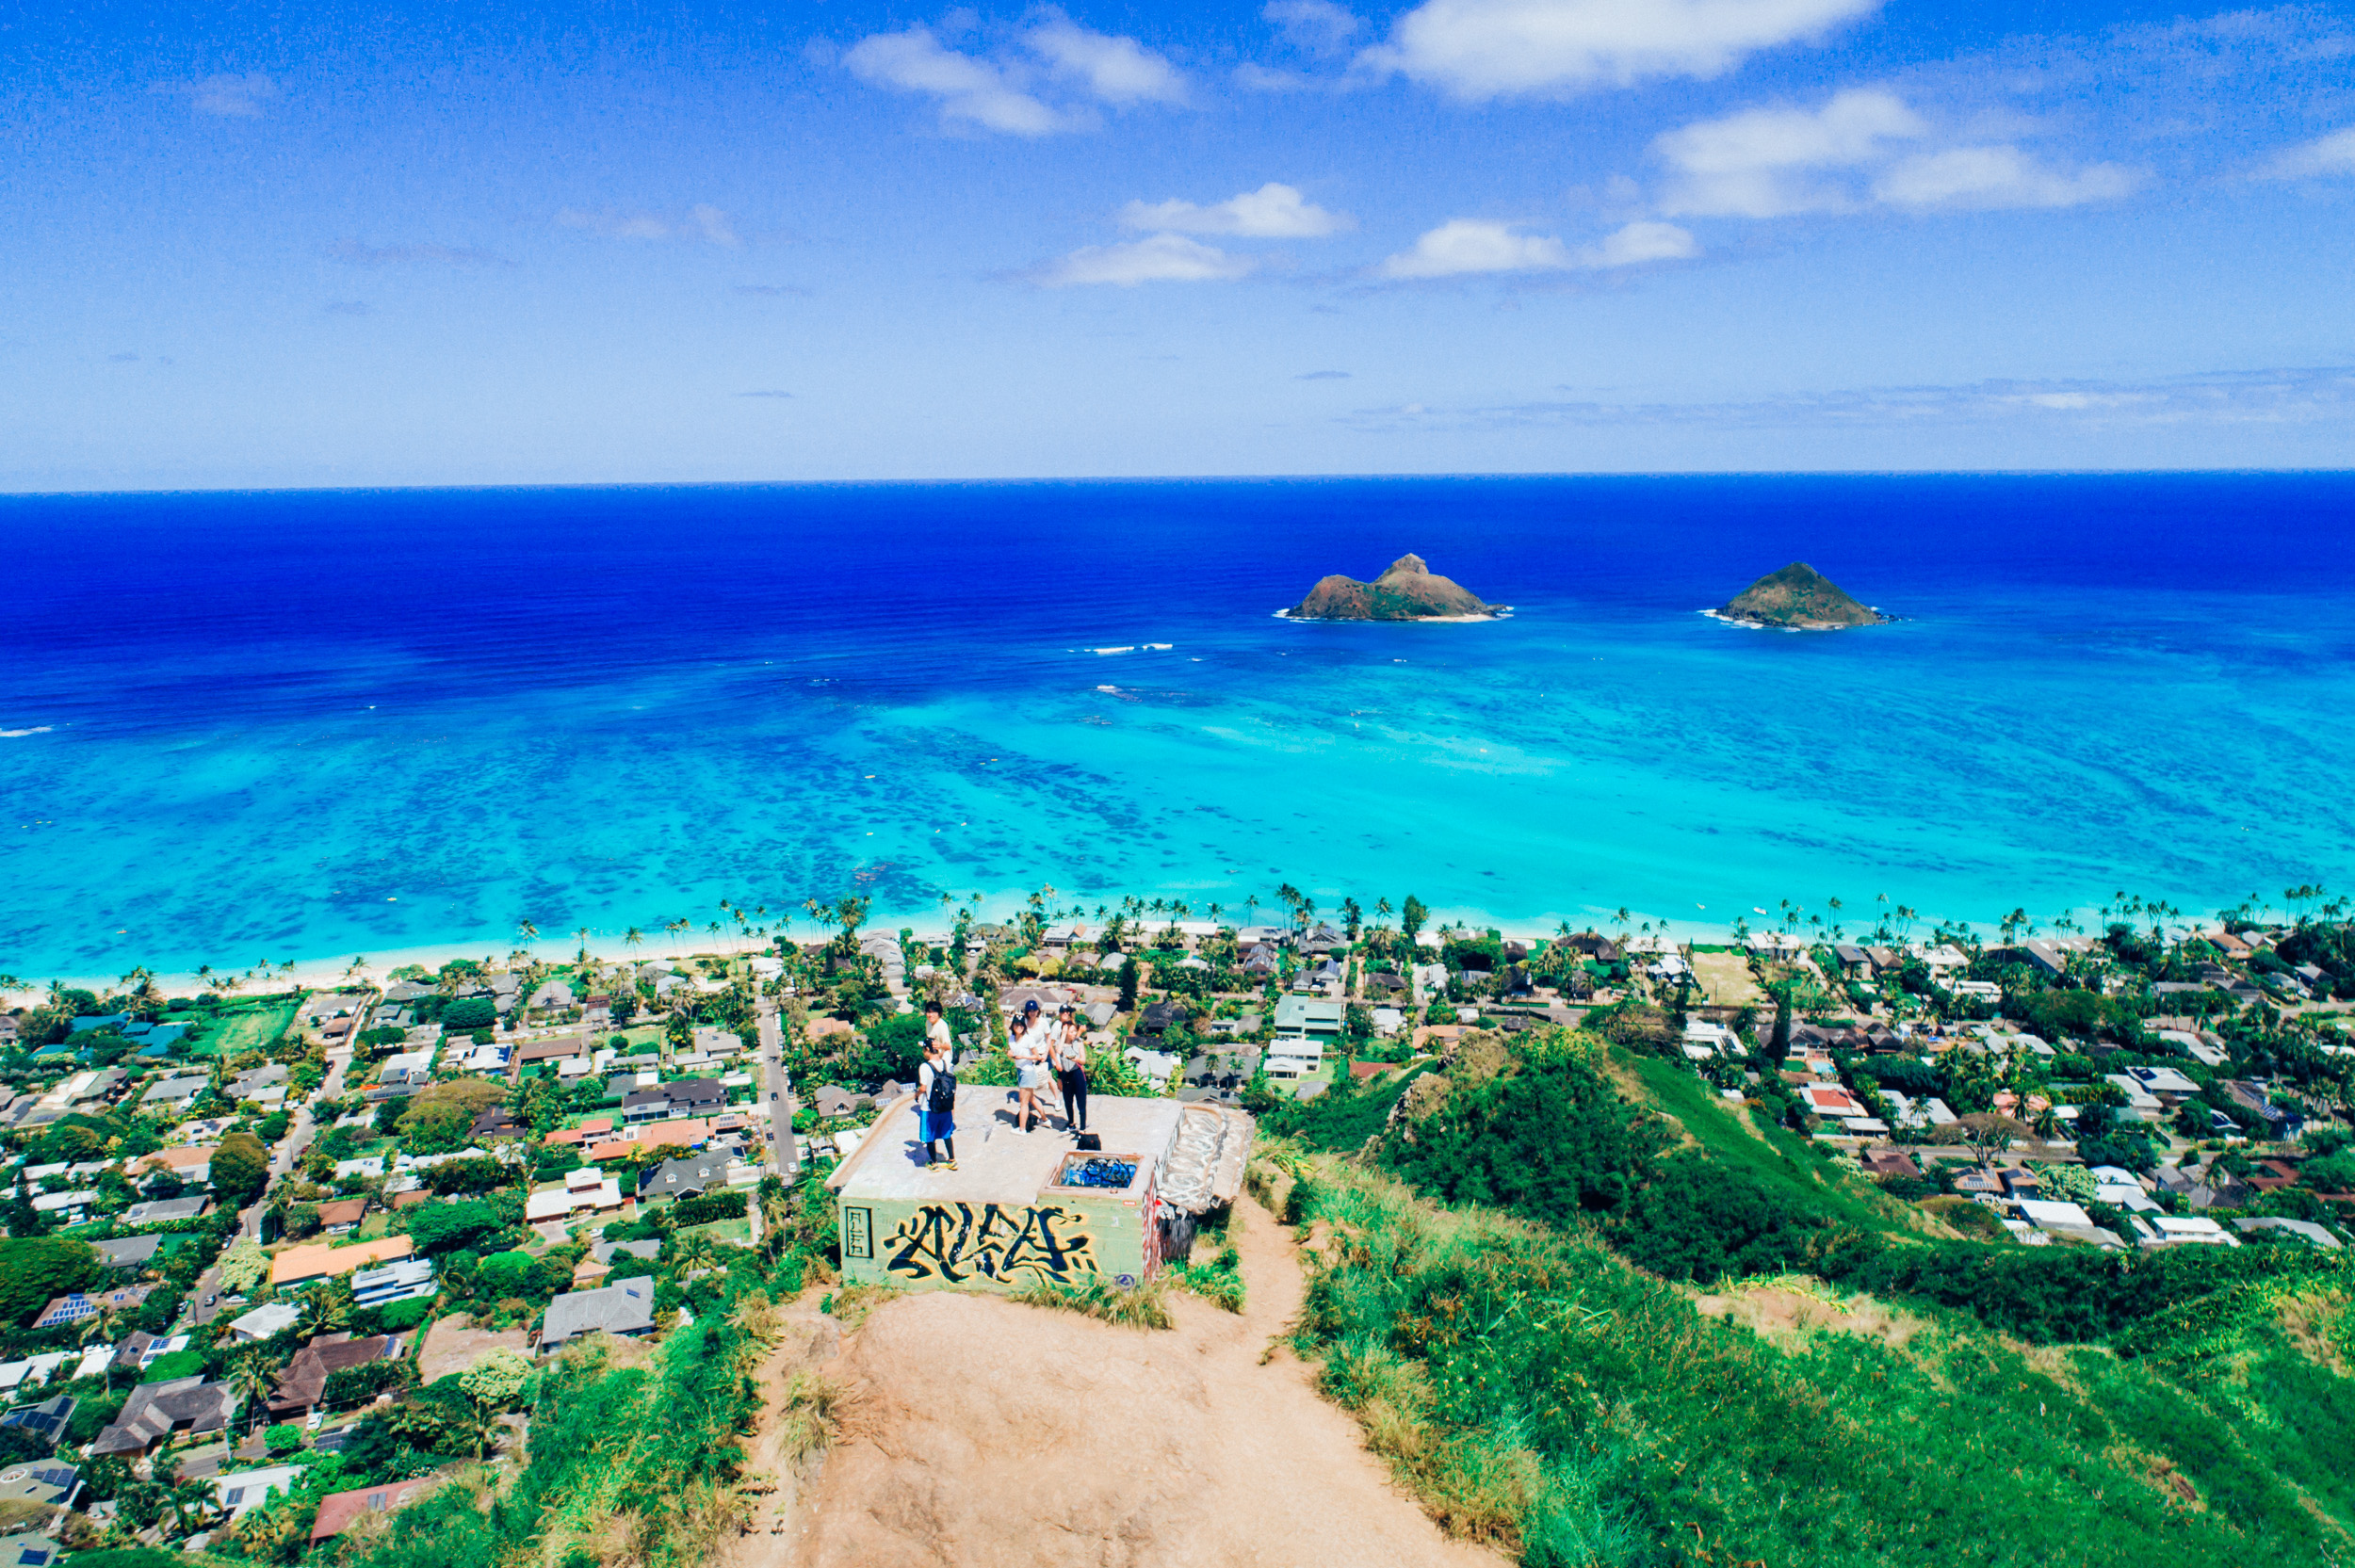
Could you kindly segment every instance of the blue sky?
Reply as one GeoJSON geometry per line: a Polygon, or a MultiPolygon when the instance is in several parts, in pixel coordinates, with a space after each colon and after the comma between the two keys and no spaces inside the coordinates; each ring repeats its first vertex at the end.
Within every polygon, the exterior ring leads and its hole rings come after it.
{"type": "Polygon", "coordinates": [[[927,9],[830,4],[550,8],[45,5],[0,15],[0,483],[8,490],[1114,475],[1638,470],[2346,466],[2355,445],[2355,12],[2342,6],[2240,10],[1863,0],[1451,0],[1356,9],[1329,1],[927,9]]]}

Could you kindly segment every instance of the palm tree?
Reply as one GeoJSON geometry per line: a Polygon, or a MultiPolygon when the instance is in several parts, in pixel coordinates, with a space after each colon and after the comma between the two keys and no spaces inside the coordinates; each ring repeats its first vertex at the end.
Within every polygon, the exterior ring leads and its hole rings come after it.
{"type": "Polygon", "coordinates": [[[521,943],[527,947],[537,939],[540,933],[536,924],[527,917],[517,921],[516,928],[521,943]]]}
{"type": "Polygon", "coordinates": [[[584,963],[588,961],[587,943],[591,932],[588,927],[577,928],[574,934],[578,945],[577,962],[584,963]]]}
{"type": "Polygon", "coordinates": [[[276,1386],[277,1373],[267,1352],[256,1350],[241,1352],[230,1362],[227,1380],[244,1406],[248,1417],[246,1425],[249,1433],[266,1413],[268,1398],[276,1386]]]}
{"type": "Polygon", "coordinates": [[[633,926],[626,929],[624,939],[626,946],[634,952],[643,945],[644,937],[640,928],[633,926]]]}

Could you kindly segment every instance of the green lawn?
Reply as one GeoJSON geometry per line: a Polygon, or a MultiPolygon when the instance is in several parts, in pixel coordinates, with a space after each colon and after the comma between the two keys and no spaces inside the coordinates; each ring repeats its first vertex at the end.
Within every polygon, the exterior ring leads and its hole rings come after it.
{"type": "Polygon", "coordinates": [[[752,1228],[749,1217],[715,1221],[701,1225],[682,1228],[674,1234],[681,1237],[695,1235],[706,1236],[715,1241],[748,1246],[752,1244],[752,1228]]]}
{"type": "Polygon", "coordinates": [[[190,1054],[232,1057],[243,1051],[262,1049],[279,1037],[294,1020],[299,1003],[290,1000],[262,1005],[243,1011],[218,1013],[213,1026],[190,1044],[190,1054]]]}

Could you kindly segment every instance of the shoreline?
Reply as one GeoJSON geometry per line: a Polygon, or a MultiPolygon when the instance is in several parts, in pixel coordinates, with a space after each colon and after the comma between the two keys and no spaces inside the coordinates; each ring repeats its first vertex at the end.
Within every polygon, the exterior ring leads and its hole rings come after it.
{"type": "MultiPolygon", "coordinates": [[[[1506,939],[1541,943],[1552,938],[1565,922],[1573,929],[1619,934],[1615,912],[1598,907],[1511,916],[1469,907],[1433,905],[1424,930],[1457,925],[1498,929],[1506,939]]],[[[585,946],[590,957],[602,962],[682,962],[693,957],[769,951],[776,933],[767,937],[699,934],[674,940],[657,931],[633,950],[618,936],[594,935],[585,946]]],[[[454,960],[491,957],[495,966],[524,945],[510,938],[499,944],[458,939],[368,954],[365,978],[380,990],[392,970],[416,962],[431,970],[454,960]]],[[[1780,929],[1766,911],[1740,910],[1724,921],[1663,916],[1633,909],[1627,933],[1648,919],[1654,933],[1680,944],[1731,945],[1734,918],[1749,920],[1753,936],[1780,929]]],[[[295,958],[293,969],[240,988],[258,995],[289,990],[334,991],[363,979],[348,973],[351,956],[295,958]]],[[[860,928],[863,932],[940,934],[947,926],[936,904],[918,914],[872,912],[860,928]]],[[[553,964],[574,963],[580,943],[544,936],[527,946],[535,958],[553,964]]],[[[154,982],[167,996],[194,996],[204,990],[191,970],[156,970],[154,982]]],[[[0,993],[0,1008],[34,1005],[45,991],[51,978],[25,976],[23,989],[0,993]]],[[[62,985],[105,994],[122,986],[121,974],[56,976],[62,985]]],[[[1011,922],[1023,912],[1023,896],[1010,895],[975,913],[983,922],[1011,922]]],[[[1236,910],[1223,911],[1222,926],[1282,923],[1282,906],[1262,904],[1249,922],[1236,910]]],[[[2063,912],[2092,932],[2100,906],[2085,904],[2063,912]]],[[[788,935],[798,944],[815,940],[825,929],[798,922],[788,935]]],[[[1973,932],[1994,933],[1997,920],[1958,922],[1973,932]]],[[[1870,936],[1852,930],[1837,940],[1862,943],[1870,936]]],[[[1338,908],[1320,910],[1318,919],[1338,921],[1338,908]]],[[[1146,931],[1161,929],[1149,914],[1138,924],[1146,931]]],[[[2188,923],[2201,929],[2215,923],[2210,915],[2188,923]]],[[[1800,934],[1811,943],[1833,938],[1800,934]]],[[[1090,916],[1077,923],[1094,929],[1090,916]]],[[[1200,923],[1198,911],[1185,922],[1200,923]]],[[[1935,924],[1921,918],[1917,929],[1935,924]]]]}

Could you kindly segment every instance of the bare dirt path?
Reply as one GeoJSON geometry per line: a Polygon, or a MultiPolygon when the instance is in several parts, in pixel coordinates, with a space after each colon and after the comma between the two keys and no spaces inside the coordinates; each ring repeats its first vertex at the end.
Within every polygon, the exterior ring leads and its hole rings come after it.
{"type": "Polygon", "coordinates": [[[1239,1317],[1189,1296],[1173,1297],[1174,1331],[1144,1332],[989,1297],[932,1292],[881,1305],[830,1365],[854,1394],[843,1436],[807,1484],[783,1534],[748,1536],[724,1560],[729,1568],[981,1568],[1012,1563],[1054,1568],[1499,1568],[1493,1553],[1445,1538],[1364,1449],[1355,1421],[1314,1393],[1307,1369],[1269,1345],[1300,1308],[1305,1285],[1291,1237],[1248,1199],[1238,1205],[1234,1242],[1242,1256],[1248,1310],[1239,1317]]]}

